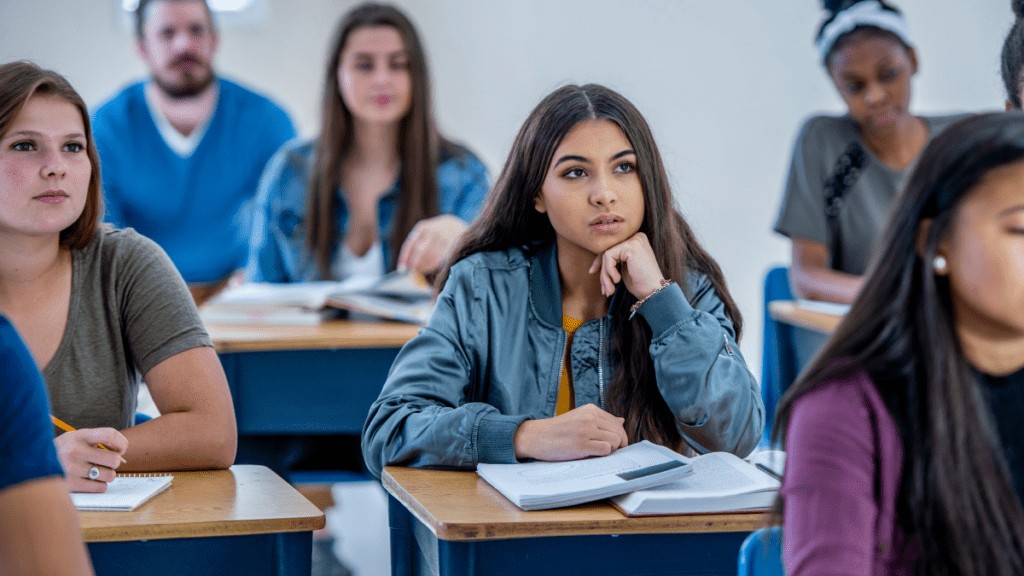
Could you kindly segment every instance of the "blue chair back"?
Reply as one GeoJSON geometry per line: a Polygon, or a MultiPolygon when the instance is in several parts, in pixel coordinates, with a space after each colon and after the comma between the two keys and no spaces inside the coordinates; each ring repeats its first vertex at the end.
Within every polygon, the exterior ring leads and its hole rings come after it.
{"type": "Polygon", "coordinates": [[[761,446],[768,446],[774,420],[775,409],[782,394],[797,376],[797,360],[792,327],[786,324],[774,321],[768,312],[768,303],[777,300],[793,300],[793,295],[790,288],[788,275],[789,269],[784,266],[778,266],[770,269],[765,277],[763,313],[764,320],[761,389],[762,398],[766,412],[766,422],[761,446]]]}
{"type": "Polygon", "coordinates": [[[738,576],[784,576],[785,572],[782,562],[782,541],[783,531],[781,526],[774,526],[754,531],[745,539],[740,549],[738,559],[738,576]]]}

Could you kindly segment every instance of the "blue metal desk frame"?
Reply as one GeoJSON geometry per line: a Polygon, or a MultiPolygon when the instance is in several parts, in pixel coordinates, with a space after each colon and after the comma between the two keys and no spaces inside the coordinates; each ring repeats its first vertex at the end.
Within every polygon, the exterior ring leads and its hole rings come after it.
{"type": "Polygon", "coordinates": [[[357,441],[370,406],[377,398],[396,355],[403,344],[416,334],[418,327],[405,323],[343,320],[310,327],[213,325],[208,327],[215,344],[232,393],[239,435],[239,461],[265,464],[293,482],[336,482],[363,476],[362,458],[351,455],[353,442],[345,442],[334,451],[334,440],[318,438],[344,436],[357,441]],[[314,470],[295,471],[294,464],[311,454],[315,457],[314,470]],[[293,437],[283,447],[278,440],[264,441],[268,436],[293,437]],[[329,458],[322,458],[324,450],[331,453],[329,458]],[[334,459],[334,453],[345,455],[334,459]]]}
{"type": "Polygon", "coordinates": [[[89,543],[88,548],[97,576],[163,576],[200,575],[223,576],[234,574],[245,574],[249,576],[310,576],[311,570],[312,531],[252,535],[89,543]]]}
{"type": "Polygon", "coordinates": [[[239,352],[223,352],[219,354],[232,394],[240,437],[273,434],[304,435],[348,434],[359,435],[371,404],[377,398],[399,348],[348,349],[278,350],[239,352]]]}

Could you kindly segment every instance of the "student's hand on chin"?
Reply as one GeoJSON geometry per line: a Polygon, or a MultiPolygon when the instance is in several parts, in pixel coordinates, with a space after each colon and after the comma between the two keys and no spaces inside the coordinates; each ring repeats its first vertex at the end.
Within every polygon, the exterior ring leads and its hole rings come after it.
{"type": "Polygon", "coordinates": [[[98,493],[105,492],[108,484],[117,476],[115,471],[121,464],[121,458],[128,446],[128,441],[121,433],[112,428],[96,428],[92,429],[80,429],[73,432],[66,432],[55,438],[57,454],[65,474],[70,492],[83,492],[98,493]],[[99,475],[94,479],[90,479],[89,475],[91,468],[96,468],[99,475]],[[102,444],[110,450],[101,449],[96,444],[102,444]]]}
{"type": "Polygon", "coordinates": [[[631,294],[638,299],[643,299],[659,288],[664,277],[647,236],[641,232],[637,232],[628,239],[610,248],[596,258],[590,268],[590,274],[599,273],[602,293],[609,297],[614,293],[616,284],[622,281],[631,294]]]}
{"type": "Polygon", "coordinates": [[[466,223],[458,217],[445,214],[419,221],[410,232],[399,252],[397,265],[398,269],[406,269],[424,274],[430,274],[438,270],[450,256],[458,240],[467,227],[466,223]]]}
{"type": "Polygon", "coordinates": [[[514,445],[517,458],[524,459],[529,458],[548,461],[562,461],[579,459],[592,456],[605,456],[617,449],[628,445],[628,439],[623,426],[624,419],[613,415],[592,404],[587,404],[551,418],[524,421],[515,432],[514,445]]]}

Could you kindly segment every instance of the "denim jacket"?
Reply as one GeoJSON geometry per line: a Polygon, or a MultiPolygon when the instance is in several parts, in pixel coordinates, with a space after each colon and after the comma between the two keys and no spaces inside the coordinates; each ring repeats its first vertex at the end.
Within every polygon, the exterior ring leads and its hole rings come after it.
{"type": "MultiPolygon", "coordinates": [[[[245,275],[249,282],[296,282],[322,280],[314,255],[307,247],[305,220],[309,184],[315,165],[315,140],[292,140],[283,146],[269,161],[260,180],[254,213],[253,229],[245,275]]],[[[469,150],[457,148],[458,153],[441,159],[437,169],[438,192],[440,213],[454,215],[468,222],[475,218],[486,196],[489,186],[486,168],[469,150]]],[[[378,204],[378,236],[383,246],[385,272],[394,268],[396,263],[391,262],[390,232],[399,197],[399,184],[397,180],[378,204]]],[[[338,231],[346,230],[348,215],[344,198],[339,188],[338,231]]]]}
{"type": "MultiPolygon", "coordinates": [[[[454,265],[427,326],[399,352],[380,395],[371,408],[363,430],[362,449],[369,471],[378,477],[385,465],[470,468],[481,462],[515,463],[514,432],[523,421],[554,416],[567,335],[561,323],[561,289],[554,243],[534,249],[519,248],[474,254],[454,265]]],[[[723,450],[746,456],[758,443],[764,424],[764,410],[757,384],[740,353],[722,303],[706,276],[690,271],[685,291],[674,283],[653,296],[638,310],[654,334],[649,348],[659,388],[686,443],[698,452],[723,450]]],[[[604,408],[607,389],[615,369],[608,340],[613,319],[609,316],[585,322],[575,333],[569,353],[576,406],[593,403],[604,408]]]]}

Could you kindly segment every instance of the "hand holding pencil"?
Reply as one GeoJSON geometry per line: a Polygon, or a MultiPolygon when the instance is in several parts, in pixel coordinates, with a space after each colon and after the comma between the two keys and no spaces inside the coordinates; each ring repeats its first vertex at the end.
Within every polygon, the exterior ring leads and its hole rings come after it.
{"type": "Polygon", "coordinates": [[[69,488],[73,492],[104,492],[108,485],[116,476],[116,469],[123,463],[127,463],[122,456],[128,445],[127,439],[119,432],[112,428],[94,428],[77,430],[55,417],[51,416],[52,423],[66,432],[54,438],[58,457],[64,469],[69,488]]]}

